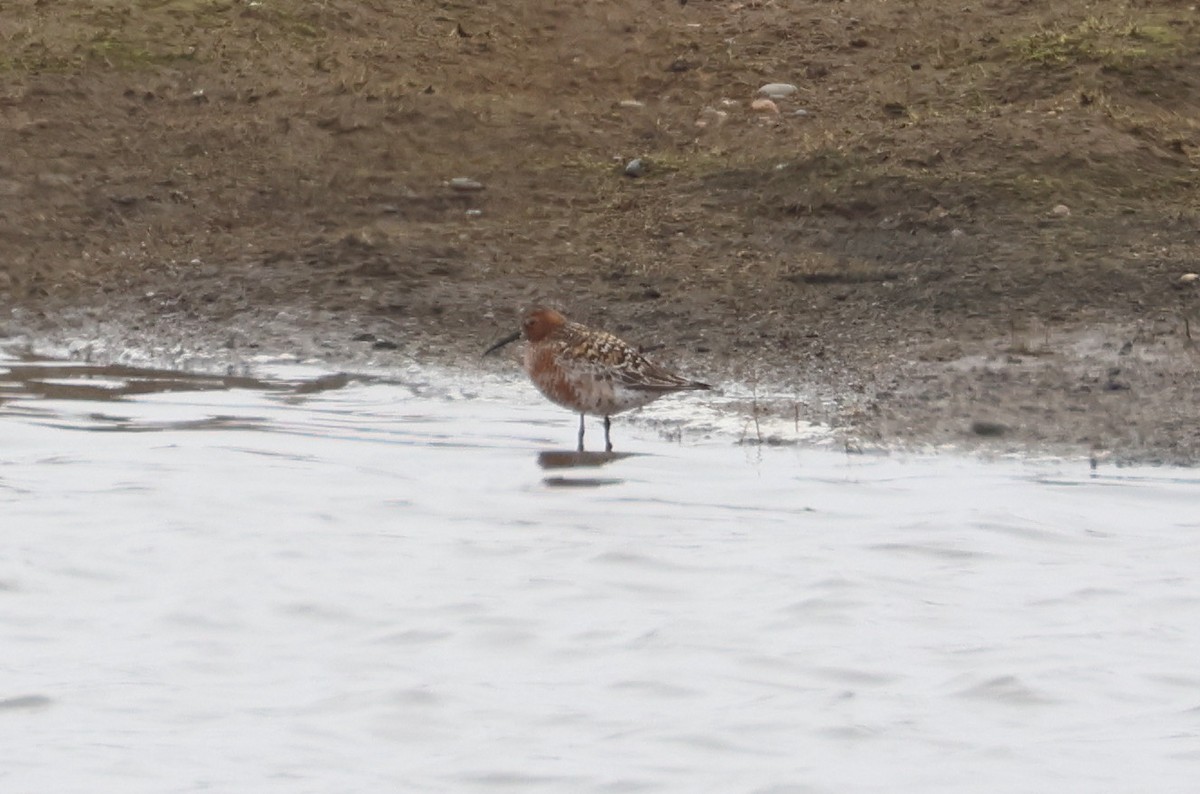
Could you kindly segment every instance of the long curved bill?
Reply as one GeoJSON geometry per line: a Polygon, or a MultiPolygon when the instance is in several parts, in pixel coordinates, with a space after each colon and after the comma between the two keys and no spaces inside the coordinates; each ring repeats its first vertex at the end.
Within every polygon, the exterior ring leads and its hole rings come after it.
{"type": "Polygon", "coordinates": [[[489,355],[498,350],[506,345],[519,339],[521,335],[521,331],[517,331],[503,338],[484,351],[483,356],[489,355]]]}

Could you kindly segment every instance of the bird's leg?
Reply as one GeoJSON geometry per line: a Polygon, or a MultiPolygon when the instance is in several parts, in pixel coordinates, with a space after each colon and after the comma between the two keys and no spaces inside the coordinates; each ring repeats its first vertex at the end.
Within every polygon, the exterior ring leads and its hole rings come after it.
{"type": "Polygon", "coordinates": [[[605,444],[606,452],[611,452],[613,448],[610,439],[610,434],[611,420],[609,416],[604,416],[605,444]]]}
{"type": "Polygon", "coordinates": [[[585,417],[585,416],[582,412],[580,415],[580,420],[578,436],[578,452],[584,452],[585,417]]]}

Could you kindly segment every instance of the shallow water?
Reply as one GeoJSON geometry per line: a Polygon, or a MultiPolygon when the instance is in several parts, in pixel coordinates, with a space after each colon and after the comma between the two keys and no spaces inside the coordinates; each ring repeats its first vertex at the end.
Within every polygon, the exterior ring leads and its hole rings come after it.
{"type": "Polygon", "coordinates": [[[0,359],[0,743],[2,792],[493,792],[766,792],[1194,791],[1200,776],[1200,475],[1190,470],[1089,470],[1085,463],[850,456],[809,446],[739,447],[737,429],[682,420],[705,406],[687,399],[613,427],[620,457],[573,466],[574,420],[516,382],[463,382],[432,372],[372,381],[277,367],[262,379],[209,377],[0,359]]]}

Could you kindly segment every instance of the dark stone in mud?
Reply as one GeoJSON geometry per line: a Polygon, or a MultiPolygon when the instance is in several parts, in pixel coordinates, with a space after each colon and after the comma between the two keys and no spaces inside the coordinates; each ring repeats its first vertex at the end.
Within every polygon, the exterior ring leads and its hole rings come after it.
{"type": "Polygon", "coordinates": [[[985,420],[974,420],[970,426],[971,432],[980,437],[999,437],[1004,435],[1009,432],[1009,427],[1002,423],[985,420]]]}
{"type": "Polygon", "coordinates": [[[356,335],[351,340],[355,342],[369,342],[373,343],[378,341],[378,338],[373,334],[364,332],[356,335]]]}
{"type": "Polygon", "coordinates": [[[371,347],[376,350],[396,350],[400,347],[398,344],[392,341],[384,339],[378,339],[371,347]]]}

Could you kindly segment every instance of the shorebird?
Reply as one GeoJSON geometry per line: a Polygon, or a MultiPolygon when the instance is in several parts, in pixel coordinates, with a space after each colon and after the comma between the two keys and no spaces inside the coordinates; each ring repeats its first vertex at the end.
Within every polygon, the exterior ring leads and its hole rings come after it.
{"type": "Polygon", "coordinates": [[[605,451],[612,452],[610,433],[612,415],[643,406],[667,394],[688,390],[709,390],[708,384],[684,378],[648,361],[633,347],[612,334],[569,321],[557,310],[535,307],[524,315],[520,329],[498,341],[484,352],[485,357],[523,336],[527,342],[524,354],[524,367],[536,387],[552,402],[579,413],[578,452],[584,452],[584,421],[587,414],[604,417],[605,451]]]}

